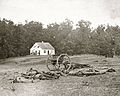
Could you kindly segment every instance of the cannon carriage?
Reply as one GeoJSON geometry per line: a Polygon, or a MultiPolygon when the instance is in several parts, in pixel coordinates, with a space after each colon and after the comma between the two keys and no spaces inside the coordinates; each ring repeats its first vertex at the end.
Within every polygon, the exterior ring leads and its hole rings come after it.
{"type": "Polygon", "coordinates": [[[71,66],[71,62],[70,57],[66,54],[62,54],[58,56],[54,55],[50,55],[47,60],[47,68],[51,71],[59,71],[68,72],[70,70],[71,66]]]}

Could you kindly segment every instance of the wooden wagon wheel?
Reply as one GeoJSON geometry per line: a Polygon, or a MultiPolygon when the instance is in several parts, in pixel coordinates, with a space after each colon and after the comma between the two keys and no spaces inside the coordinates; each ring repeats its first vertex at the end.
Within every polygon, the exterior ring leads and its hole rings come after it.
{"type": "Polygon", "coordinates": [[[53,59],[54,56],[53,55],[49,55],[48,59],[47,60],[47,67],[50,71],[54,71],[58,70],[56,63],[57,61],[54,57],[53,59]]]}
{"type": "Polygon", "coordinates": [[[65,72],[69,72],[69,71],[71,67],[71,62],[70,57],[66,54],[61,54],[57,59],[56,65],[59,70],[65,72]]]}

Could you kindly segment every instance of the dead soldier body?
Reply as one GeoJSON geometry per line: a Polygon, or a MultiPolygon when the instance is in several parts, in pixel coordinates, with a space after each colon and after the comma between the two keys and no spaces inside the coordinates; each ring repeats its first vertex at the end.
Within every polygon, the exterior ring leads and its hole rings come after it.
{"type": "Polygon", "coordinates": [[[33,84],[34,80],[47,80],[58,79],[60,76],[60,74],[50,72],[46,72],[44,71],[40,72],[34,69],[30,68],[26,73],[21,73],[21,76],[16,77],[13,81],[13,83],[19,83],[32,82],[33,84]]]}

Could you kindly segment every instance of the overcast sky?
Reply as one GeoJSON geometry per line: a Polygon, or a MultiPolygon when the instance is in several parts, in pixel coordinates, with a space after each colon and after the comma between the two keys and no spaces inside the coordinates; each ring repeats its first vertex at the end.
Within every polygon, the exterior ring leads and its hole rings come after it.
{"type": "Polygon", "coordinates": [[[106,24],[108,23],[112,25],[115,24],[120,25],[120,0],[0,0],[0,17],[3,18],[9,19],[15,22],[15,23],[19,23],[19,22],[23,23],[26,21],[24,20],[32,21],[30,20],[42,22],[44,25],[51,23],[58,22],[58,23],[63,21],[67,18],[71,20],[75,23],[76,23],[82,19],[87,20],[92,22],[92,26],[96,26],[99,24],[106,24]]]}

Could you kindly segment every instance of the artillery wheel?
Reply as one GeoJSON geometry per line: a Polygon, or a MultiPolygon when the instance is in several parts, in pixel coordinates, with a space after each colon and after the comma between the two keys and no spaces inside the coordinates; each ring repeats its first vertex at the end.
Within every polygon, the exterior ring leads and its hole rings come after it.
{"type": "Polygon", "coordinates": [[[56,65],[58,69],[59,68],[60,71],[67,72],[70,70],[71,66],[71,62],[70,57],[66,54],[61,54],[57,59],[56,65]]]}
{"type": "Polygon", "coordinates": [[[53,71],[59,70],[58,69],[57,65],[56,67],[56,62],[51,61],[53,60],[53,56],[51,55],[50,54],[47,60],[47,66],[48,70],[53,71]]]}

